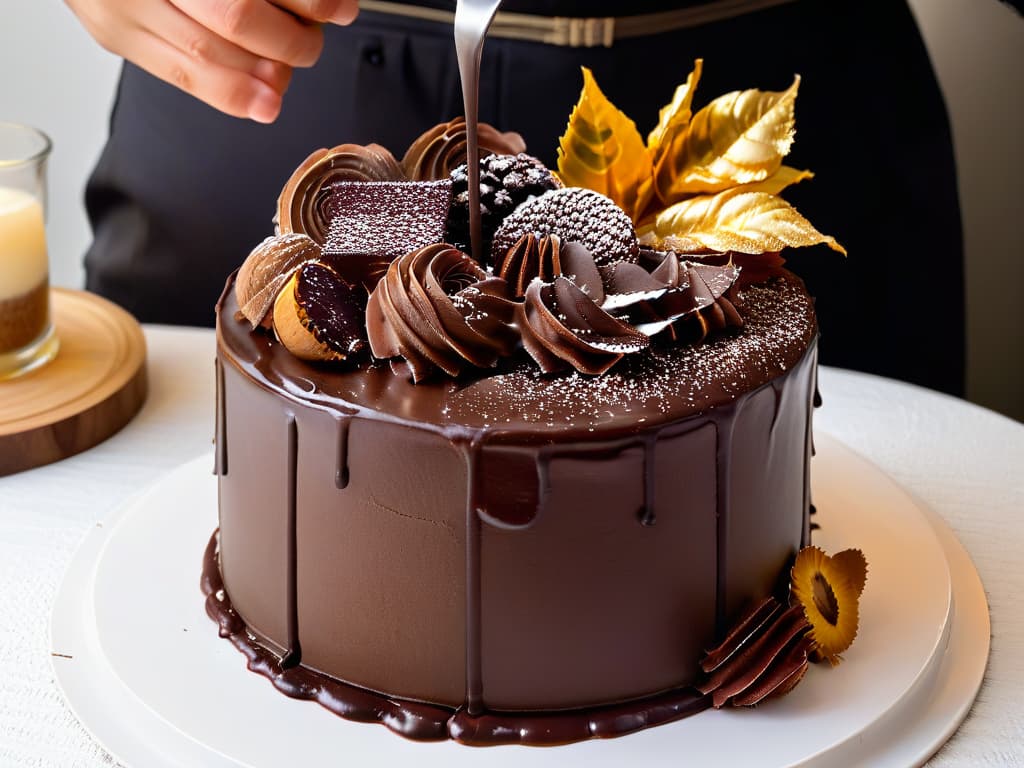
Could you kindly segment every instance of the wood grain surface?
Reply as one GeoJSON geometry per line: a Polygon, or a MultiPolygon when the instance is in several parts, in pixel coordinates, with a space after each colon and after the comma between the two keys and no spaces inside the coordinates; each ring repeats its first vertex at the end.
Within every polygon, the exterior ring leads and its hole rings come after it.
{"type": "Polygon", "coordinates": [[[0,383],[0,477],[59,460],[83,451],[101,442],[125,426],[141,408],[147,393],[145,340],[140,326],[129,313],[93,293],[54,288],[51,293],[51,310],[61,348],[52,362],[22,377],[0,383]]]}

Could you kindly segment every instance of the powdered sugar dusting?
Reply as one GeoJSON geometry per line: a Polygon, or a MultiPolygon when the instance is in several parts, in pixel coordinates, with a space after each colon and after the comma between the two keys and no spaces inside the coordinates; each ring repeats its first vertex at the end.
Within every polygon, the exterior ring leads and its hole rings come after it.
{"type": "Polygon", "coordinates": [[[811,300],[796,279],[790,278],[748,288],[737,296],[736,303],[741,307],[746,326],[738,334],[722,336],[694,345],[658,344],[644,352],[626,358],[604,375],[588,376],[574,371],[552,377],[543,375],[530,361],[518,360],[502,373],[496,373],[450,394],[445,416],[451,423],[512,429],[524,425],[594,431],[613,423],[621,426],[624,419],[638,423],[665,422],[730,401],[786,372],[798,362],[817,331],[811,300]],[[488,414],[506,414],[499,418],[489,419],[488,414]]]}

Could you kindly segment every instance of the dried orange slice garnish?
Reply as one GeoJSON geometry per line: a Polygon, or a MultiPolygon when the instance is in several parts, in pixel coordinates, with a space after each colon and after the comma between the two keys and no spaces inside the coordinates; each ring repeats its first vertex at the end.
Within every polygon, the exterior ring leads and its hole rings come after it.
{"type": "Polygon", "coordinates": [[[866,581],[867,564],[863,553],[857,549],[848,549],[831,556],[816,547],[806,547],[798,553],[791,571],[791,593],[801,605],[811,626],[811,636],[815,643],[812,658],[826,660],[835,667],[841,660],[840,654],[850,647],[857,634],[859,617],[858,602],[866,581]]]}

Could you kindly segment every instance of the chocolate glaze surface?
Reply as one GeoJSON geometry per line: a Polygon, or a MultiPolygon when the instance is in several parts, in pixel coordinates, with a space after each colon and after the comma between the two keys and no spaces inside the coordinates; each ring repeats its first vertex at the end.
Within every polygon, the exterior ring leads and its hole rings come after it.
{"type": "Polygon", "coordinates": [[[206,582],[220,575],[231,612],[212,611],[250,661],[287,693],[315,699],[344,717],[378,720],[410,738],[455,738],[468,743],[555,743],[626,732],[701,710],[707,703],[689,690],[700,657],[744,605],[771,592],[786,562],[808,537],[808,471],[816,330],[813,308],[799,280],[789,275],[740,293],[743,332],[695,346],[658,347],[625,361],[603,376],[541,376],[523,355],[477,377],[412,384],[383,365],[330,369],[296,360],[268,336],[237,320],[231,281],[218,308],[218,354],[223,374],[218,405],[220,520],[219,572],[208,564],[206,582]],[[357,714],[379,692],[374,717],[357,714]],[[279,656],[299,666],[281,672],[279,656]]]}

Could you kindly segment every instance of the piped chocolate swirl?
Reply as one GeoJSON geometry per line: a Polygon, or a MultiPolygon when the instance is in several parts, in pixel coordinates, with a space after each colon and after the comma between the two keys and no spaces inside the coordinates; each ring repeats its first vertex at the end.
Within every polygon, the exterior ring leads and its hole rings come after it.
{"type": "Polygon", "coordinates": [[[470,257],[445,244],[436,244],[414,251],[394,261],[370,297],[367,309],[367,329],[373,355],[382,359],[400,358],[414,381],[422,381],[437,370],[455,378],[467,367],[488,368],[513,351],[517,338],[511,326],[513,308],[504,279],[490,277],[470,257]]]}

